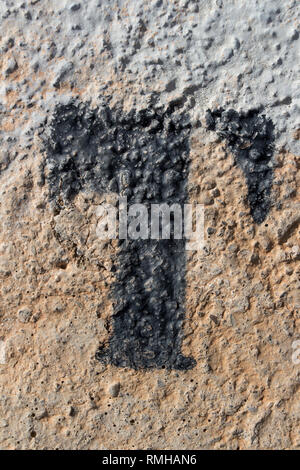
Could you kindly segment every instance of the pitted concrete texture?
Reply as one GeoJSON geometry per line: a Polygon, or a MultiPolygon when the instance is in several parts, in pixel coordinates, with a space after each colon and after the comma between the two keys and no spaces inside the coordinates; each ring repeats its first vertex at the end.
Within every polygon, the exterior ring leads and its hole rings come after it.
{"type": "Polygon", "coordinates": [[[299,151],[300,128],[297,71],[299,45],[299,7],[296,1],[173,0],[137,1],[8,0],[0,2],[0,180],[0,449],[300,449],[300,368],[296,342],[300,340],[299,151]],[[114,205],[122,193],[134,202],[174,201],[204,204],[205,212],[205,243],[202,252],[175,250],[169,245],[145,256],[142,241],[123,248],[119,240],[102,241],[97,234],[97,207],[104,202],[114,205]],[[68,109],[72,121],[63,121],[68,109]]]}

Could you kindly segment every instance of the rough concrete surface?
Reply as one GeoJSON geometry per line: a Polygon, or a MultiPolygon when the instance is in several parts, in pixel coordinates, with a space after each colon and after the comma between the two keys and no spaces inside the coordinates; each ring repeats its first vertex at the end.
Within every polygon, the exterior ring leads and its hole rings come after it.
{"type": "Polygon", "coordinates": [[[265,0],[85,0],[1,0],[0,5],[0,349],[0,449],[300,449],[300,341],[299,150],[300,131],[299,96],[299,7],[296,1],[265,0]],[[120,240],[102,241],[97,235],[97,207],[104,202],[114,205],[121,194],[136,203],[171,202],[204,204],[205,212],[205,243],[201,253],[184,250],[182,241],[161,244],[140,240],[122,244],[120,240]]]}

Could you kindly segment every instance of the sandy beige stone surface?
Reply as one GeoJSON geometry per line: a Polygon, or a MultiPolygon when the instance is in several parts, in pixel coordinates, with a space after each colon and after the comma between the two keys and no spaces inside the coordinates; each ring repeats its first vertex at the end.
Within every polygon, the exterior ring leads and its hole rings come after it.
{"type": "Polygon", "coordinates": [[[299,366],[292,362],[292,343],[299,328],[299,220],[291,221],[299,204],[299,182],[295,156],[287,153],[277,154],[274,188],[280,207],[274,206],[264,224],[258,228],[249,215],[243,176],[220,142],[202,145],[200,132],[195,131],[192,140],[192,167],[190,183],[190,200],[200,202],[205,197],[205,248],[203,253],[190,252],[187,273],[185,337],[182,351],[198,360],[195,369],[183,372],[160,370],[136,371],[101,365],[94,357],[99,343],[107,341],[111,333],[109,319],[112,313],[109,295],[113,274],[109,269],[117,247],[109,243],[105,247],[97,237],[95,207],[101,202],[96,194],[80,194],[72,205],[55,215],[44,193],[38,186],[35,170],[39,155],[30,164],[26,162],[2,186],[1,220],[1,335],[5,350],[5,361],[1,366],[1,448],[72,448],[87,449],[138,448],[179,449],[218,448],[297,448],[299,444],[299,366]],[[295,189],[293,198],[286,196],[285,180],[295,189]],[[208,227],[215,229],[208,237],[208,227]]]}
{"type": "MultiPolygon", "coordinates": [[[[150,26],[134,17],[132,2],[113,2],[113,7],[103,6],[101,22],[94,24],[92,10],[81,2],[81,10],[73,11],[69,2],[32,2],[3,2],[0,65],[2,75],[0,131],[0,449],[300,449],[300,365],[296,359],[294,342],[300,339],[299,158],[295,150],[299,137],[296,101],[289,101],[294,92],[284,80],[286,76],[292,77],[293,49],[298,34],[293,1],[288,14],[283,8],[281,23],[270,12],[254,13],[250,22],[255,32],[259,31],[272,58],[274,77],[266,77],[255,61],[255,54],[242,34],[238,41],[241,45],[228,50],[210,33],[218,8],[215,2],[206,7],[199,3],[205,14],[200,23],[195,2],[174,2],[174,10],[157,14],[150,26]],[[100,344],[108,344],[112,331],[113,308],[110,289],[114,281],[113,261],[117,255],[117,241],[101,242],[96,233],[97,222],[96,207],[104,201],[112,203],[116,195],[80,192],[71,204],[62,205],[59,214],[49,199],[49,187],[40,180],[45,158],[41,129],[57,103],[74,98],[97,105],[104,100],[121,104],[124,110],[146,105],[154,94],[165,104],[177,98],[196,99],[191,118],[193,128],[190,143],[191,168],[188,185],[189,201],[205,204],[205,245],[202,253],[190,252],[188,256],[183,353],[196,359],[196,366],[189,371],[124,369],[102,364],[94,358],[100,344]],[[277,126],[271,209],[263,224],[255,224],[250,214],[244,175],[226,146],[215,134],[206,132],[203,119],[206,106],[213,104],[237,107],[265,106],[277,126]],[[217,71],[203,78],[203,60],[189,52],[200,42],[188,43],[189,30],[198,32],[198,23],[207,25],[198,33],[205,55],[211,40],[215,48],[206,57],[217,71]],[[279,59],[287,62],[290,75],[277,69],[279,59]],[[256,86],[262,86],[256,104],[253,97],[256,86]],[[235,81],[227,74],[233,65],[235,81]],[[218,90],[213,97],[209,82],[218,90]],[[176,70],[177,85],[171,84],[176,70]],[[272,26],[277,35],[267,34],[272,26]],[[247,79],[254,88],[247,91],[247,79]],[[245,79],[245,88],[238,84],[245,79]],[[173,36],[166,37],[169,28],[173,36]],[[243,78],[237,79],[239,69],[243,78]]],[[[231,34],[226,34],[226,42],[236,44],[231,34]]],[[[235,2],[228,2],[228,17],[235,2]]],[[[248,22],[241,31],[248,35],[248,22]]],[[[148,19],[152,10],[144,6],[148,19]]],[[[220,36],[222,28],[214,26],[220,36]]]]}

